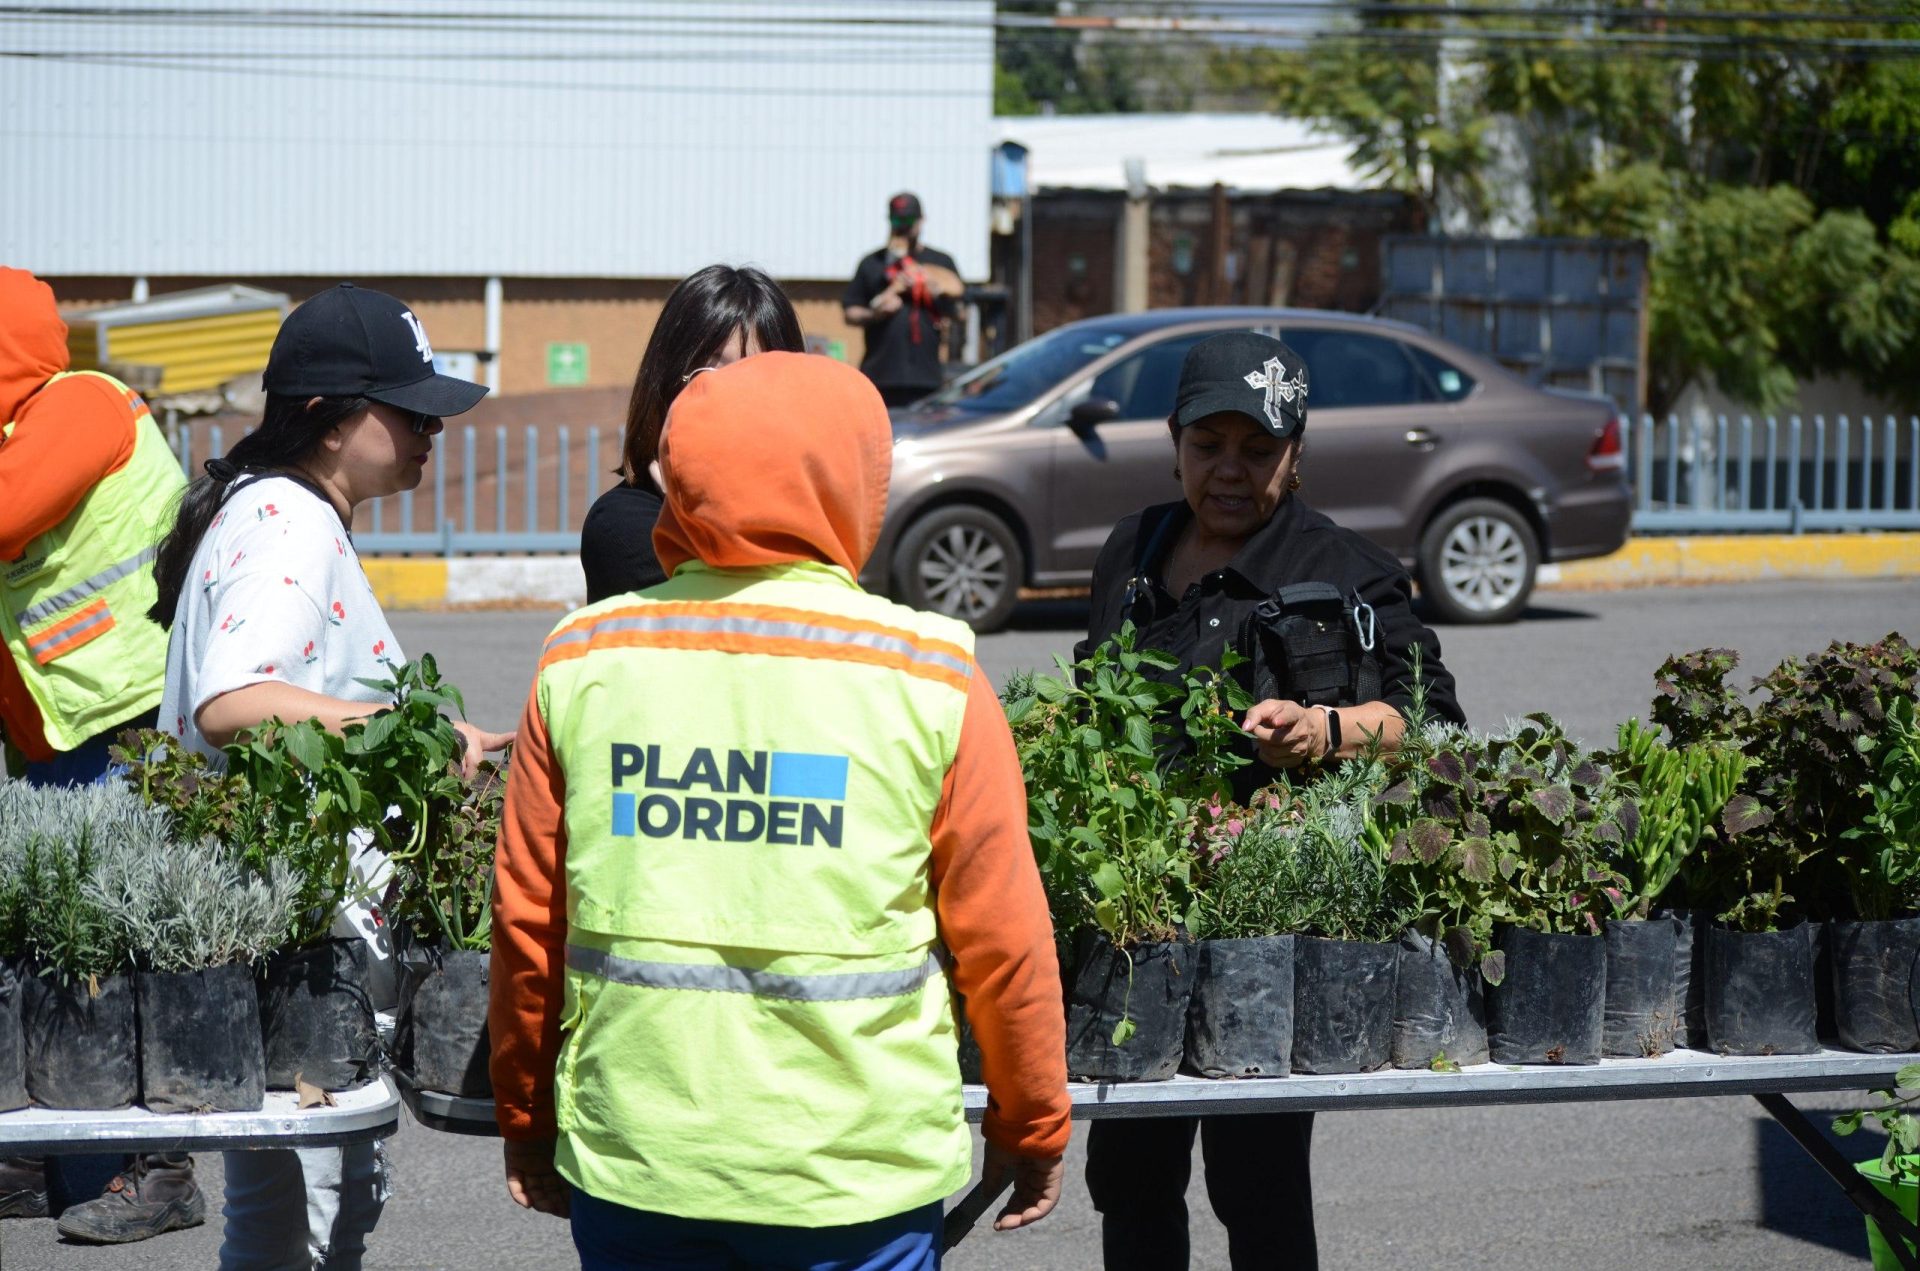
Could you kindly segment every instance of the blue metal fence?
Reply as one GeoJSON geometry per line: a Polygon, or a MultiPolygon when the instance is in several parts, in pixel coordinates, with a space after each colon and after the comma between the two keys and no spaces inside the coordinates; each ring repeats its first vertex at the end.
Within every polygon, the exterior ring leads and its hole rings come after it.
{"type": "Polygon", "coordinates": [[[1637,533],[1789,532],[1876,529],[1920,529],[1920,418],[1882,420],[1791,416],[1786,419],[1720,416],[1660,421],[1644,416],[1626,439],[1628,473],[1634,489],[1633,530],[1637,533]]]}
{"type": "MultiPolygon", "coordinates": [[[[1628,475],[1633,487],[1633,532],[1645,534],[1826,531],[1872,529],[1920,529],[1920,417],[1875,419],[1721,416],[1708,419],[1642,418],[1623,438],[1628,475]]],[[[593,500],[613,482],[611,449],[603,450],[601,428],[525,427],[516,446],[512,428],[464,425],[441,434],[423,489],[372,502],[354,539],[362,553],[448,555],[506,553],[571,553],[578,550],[580,524],[593,500]]],[[[222,428],[217,423],[201,430],[201,459],[225,453],[222,428]]],[[[175,443],[183,468],[195,473],[193,434],[182,428],[175,443]]]]}

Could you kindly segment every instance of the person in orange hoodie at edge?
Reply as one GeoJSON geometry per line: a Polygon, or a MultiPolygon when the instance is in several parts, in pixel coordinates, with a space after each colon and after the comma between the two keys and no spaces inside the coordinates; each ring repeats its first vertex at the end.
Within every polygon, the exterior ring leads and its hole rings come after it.
{"type": "Polygon", "coordinates": [[[1037,1222],[1056,1205],[1069,1129],[1061,988],[1050,922],[1028,836],[1023,782],[1006,720],[964,625],[865,594],[855,582],[881,531],[891,465],[891,432],[881,396],[857,371],[824,357],[772,351],[696,376],[672,407],[659,452],[666,503],[652,540],[669,581],[576,611],[548,637],[512,759],[496,865],[491,974],[491,1069],[509,1193],[520,1205],[568,1217],[584,1269],[795,1267],[898,1271],[938,1266],[943,1199],[965,1186],[971,1167],[946,966],[983,1054],[987,1180],[1014,1186],[993,1226],[1003,1231],[1037,1222]]]}
{"type": "MultiPolygon", "coordinates": [[[[167,635],[145,615],[154,595],[150,556],[185,478],[144,402],[129,388],[102,374],[68,374],[67,330],[49,286],[25,270],[0,267],[0,645],[0,723],[10,770],[35,785],[91,784],[109,779],[108,746],[122,728],[152,726],[164,676],[167,635]]],[[[57,1216],[62,1235],[88,1243],[127,1243],[204,1222],[205,1202],[185,1152],[126,1157],[96,1154],[0,1158],[0,1218],[57,1216]]]]}

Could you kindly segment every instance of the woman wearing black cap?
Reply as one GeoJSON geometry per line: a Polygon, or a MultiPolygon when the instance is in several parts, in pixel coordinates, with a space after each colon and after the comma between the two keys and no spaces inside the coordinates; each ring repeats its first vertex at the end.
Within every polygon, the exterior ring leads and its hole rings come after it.
{"type": "MultiPolygon", "coordinates": [[[[1181,671],[1219,664],[1229,648],[1248,660],[1233,670],[1257,701],[1244,720],[1253,763],[1234,772],[1235,795],[1243,799],[1285,770],[1359,754],[1375,736],[1389,749],[1398,745],[1412,698],[1416,647],[1430,716],[1464,722],[1436,638],[1410,612],[1411,582],[1394,557],[1312,509],[1298,496],[1309,387],[1304,363],[1279,340],[1252,332],[1231,332],[1202,341],[1184,359],[1171,431],[1182,501],[1151,507],[1118,523],[1094,567],[1090,630],[1077,658],[1134,622],[1142,645],[1178,656],[1181,671]]],[[[1157,1271],[1188,1267],[1186,1192],[1196,1126],[1201,1132],[1209,1199],[1226,1230],[1235,1269],[1316,1267],[1309,1161],[1312,1113],[1094,1121],[1088,1144],[1087,1183],[1102,1220],[1105,1265],[1112,1271],[1157,1271]]]]}
{"type": "MultiPolygon", "coordinates": [[[[367,500],[418,486],[444,416],[465,412],[486,393],[483,387],[435,373],[430,345],[418,319],[393,297],[343,284],[310,299],[288,316],[276,338],[264,376],[267,400],[263,422],[189,487],[154,565],[158,596],[150,616],[171,630],[159,727],[222,767],[222,746],[269,719],[318,719],[332,731],[379,708],[384,696],[361,681],[385,679],[403,656],[350,542],[354,510],[367,500]]],[[[379,1147],[227,1152],[223,1268],[356,1267],[387,1195],[379,1147]]],[[[334,934],[367,939],[377,967],[391,960],[383,924],[365,902],[347,905],[335,919],[334,934]]],[[[513,738],[458,721],[469,776],[483,751],[501,748],[513,738]]],[[[369,848],[353,863],[370,893],[379,887],[384,861],[369,848]]],[[[391,1007],[391,984],[374,984],[375,1009],[391,1007]]]]}

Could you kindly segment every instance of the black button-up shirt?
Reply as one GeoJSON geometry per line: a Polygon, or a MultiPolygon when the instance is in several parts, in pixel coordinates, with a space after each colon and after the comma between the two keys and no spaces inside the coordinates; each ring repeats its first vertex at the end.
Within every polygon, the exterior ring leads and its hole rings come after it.
{"type": "MultiPolygon", "coordinates": [[[[1393,556],[1289,495],[1225,566],[1207,574],[1176,598],[1163,581],[1173,547],[1194,515],[1186,502],[1158,505],[1120,521],[1108,539],[1094,568],[1088,639],[1075,648],[1076,661],[1117,633],[1129,618],[1139,630],[1138,647],[1161,650],[1178,658],[1183,669],[1218,665],[1229,643],[1241,640],[1253,609],[1282,586],[1308,582],[1330,582],[1344,596],[1355,596],[1373,608],[1383,699],[1405,714],[1413,698],[1412,648],[1418,644],[1429,717],[1464,723],[1452,676],[1443,666],[1438,638],[1411,611],[1411,580],[1393,556]]],[[[1272,780],[1274,771],[1257,762],[1236,773],[1235,789],[1242,797],[1272,780]]],[[[1255,650],[1239,647],[1238,652],[1251,659],[1255,650]]]]}

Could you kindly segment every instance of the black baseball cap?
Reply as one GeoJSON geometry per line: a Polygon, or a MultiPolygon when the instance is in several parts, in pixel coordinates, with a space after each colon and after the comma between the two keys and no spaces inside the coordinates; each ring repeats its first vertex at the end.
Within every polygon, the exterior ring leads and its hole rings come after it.
{"type": "Polygon", "coordinates": [[[298,397],[359,396],[404,410],[437,417],[458,415],[472,408],[488,393],[485,386],[435,372],[432,350],[421,322],[398,298],[343,282],[306,300],[286,317],[275,340],[262,379],[267,393],[298,397]]]}
{"type": "Polygon", "coordinates": [[[1246,415],[1279,439],[1303,430],[1307,413],[1308,379],[1305,364],[1293,350],[1276,338],[1251,331],[1235,331],[1211,337],[1193,346],[1185,356],[1180,374],[1174,420],[1180,428],[1219,411],[1246,415]]]}
{"type": "Polygon", "coordinates": [[[898,228],[908,228],[923,215],[920,201],[912,192],[903,192],[893,196],[888,203],[888,216],[891,223],[898,228]]]}

